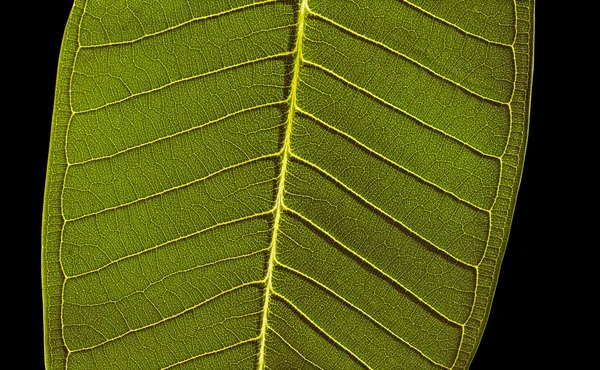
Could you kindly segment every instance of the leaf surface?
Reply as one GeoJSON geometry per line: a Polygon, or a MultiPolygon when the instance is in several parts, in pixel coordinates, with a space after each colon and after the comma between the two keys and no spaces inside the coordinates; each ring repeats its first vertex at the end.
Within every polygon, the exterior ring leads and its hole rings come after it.
{"type": "Polygon", "coordinates": [[[130,368],[349,369],[463,369],[468,367],[485,327],[510,226],[522,168],[527,133],[533,40],[533,1],[513,1],[337,0],[122,1],[76,0],[65,33],[59,67],[44,212],[43,248],[46,360],[48,369],[130,368]]]}

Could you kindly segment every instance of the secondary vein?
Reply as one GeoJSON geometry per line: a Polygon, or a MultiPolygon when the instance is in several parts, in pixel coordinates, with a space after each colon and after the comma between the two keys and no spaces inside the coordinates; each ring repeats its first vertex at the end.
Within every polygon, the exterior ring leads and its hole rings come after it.
{"type": "Polygon", "coordinates": [[[266,335],[268,327],[267,322],[268,318],[269,304],[273,287],[272,281],[273,271],[276,261],[276,247],[280,221],[285,207],[284,203],[285,181],[289,159],[291,155],[291,136],[292,124],[295,112],[297,108],[297,88],[299,80],[299,70],[302,63],[302,49],[304,36],[305,20],[308,10],[307,0],[301,0],[298,16],[296,40],[293,52],[294,58],[293,73],[288,100],[289,107],[286,120],[284,141],[282,148],[282,158],[275,203],[273,231],[269,249],[270,249],[266,277],[265,297],[264,301],[262,321],[260,333],[260,342],[258,364],[258,370],[265,370],[266,335]]]}

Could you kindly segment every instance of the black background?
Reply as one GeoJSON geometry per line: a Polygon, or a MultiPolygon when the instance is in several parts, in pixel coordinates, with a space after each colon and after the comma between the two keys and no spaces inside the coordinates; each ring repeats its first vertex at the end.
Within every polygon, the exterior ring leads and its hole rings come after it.
{"type": "MultiPolygon", "coordinates": [[[[536,19],[535,62],[529,138],[525,165],[510,237],[505,255],[489,321],[471,369],[529,369],[556,368],[564,353],[562,346],[563,330],[555,319],[563,314],[560,291],[561,272],[552,267],[559,262],[554,254],[561,240],[561,227],[556,226],[555,216],[562,200],[550,200],[549,196],[562,185],[561,180],[552,176],[554,160],[560,159],[553,154],[555,141],[565,137],[553,129],[556,121],[562,119],[556,108],[560,104],[555,93],[556,69],[561,62],[553,51],[553,41],[559,32],[552,23],[556,16],[548,1],[537,1],[536,19]]],[[[20,368],[34,369],[43,368],[43,332],[40,267],[39,257],[41,252],[40,240],[45,174],[58,58],[64,28],[73,0],[54,0],[35,3],[37,11],[26,21],[31,35],[23,33],[22,37],[35,37],[36,41],[24,47],[23,55],[35,64],[36,72],[27,95],[34,98],[35,108],[29,107],[27,113],[31,123],[23,134],[35,139],[29,149],[28,175],[33,177],[27,198],[30,203],[25,221],[29,231],[24,235],[28,258],[38,262],[30,264],[24,301],[33,309],[28,314],[27,348],[31,348],[31,355],[21,358],[20,368]]]]}

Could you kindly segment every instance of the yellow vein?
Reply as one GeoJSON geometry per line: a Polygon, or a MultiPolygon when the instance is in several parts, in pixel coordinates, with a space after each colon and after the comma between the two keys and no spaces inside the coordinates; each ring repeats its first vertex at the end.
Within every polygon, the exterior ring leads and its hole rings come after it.
{"type": "MultiPolygon", "coordinates": [[[[513,80],[513,88],[510,100],[509,108],[510,124],[508,135],[509,139],[513,132],[513,126],[514,120],[512,103],[514,99],[516,91],[516,87],[518,72],[517,60],[516,56],[517,52],[513,47],[513,62],[515,74],[513,80]]],[[[510,145],[509,141],[507,139],[500,162],[500,172],[499,181],[491,208],[492,210],[500,198],[499,194],[503,176],[504,168],[504,163],[503,159],[510,145]]],[[[482,264],[486,256],[492,235],[493,222],[490,216],[489,223],[489,231],[482,259],[479,263],[478,266],[482,264]]],[[[456,357],[452,366],[454,366],[460,357],[463,348],[465,333],[464,327],[463,330],[456,357]]],[[[514,23],[515,30],[513,44],[517,44],[518,27],[519,29],[518,22],[514,23]]],[[[473,305],[466,322],[468,323],[472,318],[474,311],[474,307],[473,305]]],[[[479,289],[475,289],[474,303],[477,302],[479,289]]],[[[516,1],[513,1],[515,16],[517,13],[517,6],[516,1]]],[[[506,225],[506,219],[505,217],[502,228],[506,225]]],[[[469,355],[472,351],[465,350],[469,355]]],[[[477,272],[477,280],[479,279],[478,270],[477,272]]],[[[476,332],[480,333],[479,327],[476,332]]],[[[497,274],[492,272],[492,276],[497,274]]]]}
{"type": "Polygon", "coordinates": [[[462,327],[464,325],[448,317],[436,309],[411,290],[404,286],[404,285],[371,262],[344,244],[314,222],[303,215],[299,212],[287,206],[286,211],[295,215],[305,222],[309,224],[325,236],[330,239],[355,257],[375,270],[397,286],[409,294],[425,306],[437,314],[446,321],[457,326],[462,327]]]}
{"type": "Polygon", "coordinates": [[[185,26],[186,25],[199,21],[217,18],[224,15],[240,11],[245,9],[276,2],[278,0],[267,0],[248,4],[225,10],[220,12],[198,17],[194,17],[189,20],[173,26],[151,33],[129,40],[116,42],[110,42],[102,44],[89,45],[81,46],[81,48],[91,49],[92,48],[99,48],[117,45],[122,45],[131,44],[150,37],[159,35],[185,26]]]}
{"type": "MultiPolygon", "coordinates": [[[[114,264],[127,259],[144,254],[170,244],[196,236],[217,228],[264,216],[272,213],[272,211],[268,211],[216,224],[201,230],[160,244],[126,256],[121,257],[97,268],[78,274],[69,276],[65,276],[65,280],[70,280],[83,277],[90,274],[99,272],[114,264]]],[[[224,258],[186,269],[177,271],[164,276],[161,279],[150,284],[142,290],[134,292],[135,293],[141,292],[153,285],[164,280],[170,276],[199,269],[224,262],[249,257],[266,251],[269,249],[265,248],[251,253],[224,258]]],[[[108,301],[101,304],[116,302],[114,301],[108,301]]],[[[128,297],[126,296],[118,300],[128,297]]]]}
{"type": "MultiPolygon", "coordinates": [[[[473,305],[471,308],[465,324],[466,325],[471,319],[475,310],[475,304],[478,300],[479,282],[479,270],[477,270],[476,279],[476,289],[474,295],[473,305]]],[[[485,259],[488,249],[492,235],[492,229],[493,227],[492,218],[490,217],[488,226],[489,230],[482,258],[477,265],[480,266],[485,259]]],[[[496,189],[496,195],[492,205],[492,209],[494,208],[499,198],[499,189],[501,185],[502,180],[503,168],[503,162],[501,159],[500,164],[500,178],[498,186],[496,189]]],[[[464,326],[458,348],[458,351],[453,363],[452,367],[454,367],[460,356],[461,352],[463,348],[465,333],[465,329],[464,326]]],[[[476,328],[477,331],[480,332],[479,328],[476,328]]],[[[511,118],[511,127],[512,125],[512,116],[511,118]]],[[[468,354],[472,352],[467,351],[468,354]]],[[[505,219],[504,223],[505,225],[506,221],[505,219]]],[[[495,274],[492,272],[492,276],[495,274]]]]}
{"type": "Polygon", "coordinates": [[[515,17],[514,28],[514,32],[513,45],[517,44],[517,39],[518,31],[518,17],[517,0],[513,0],[513,10],[515,17]]]}
{"type": "MultiPolygon", "coordinates": [[[[456,365],[463,352],[467,354],[467,356],[473,353],[473,346],[463,348],[465,343],[464,339],[466,335],[464,327],[459,344],[458,351],[453,363],[452,368],[456,365]]],[[[492,210],[500,198],[499,191],[502,184],[504,165],[503,159],[506,154],[509,146],[509,140],[507,140],[500,162],[500,178],[492,208],[492,210]]],[[[515,73],[513,83],[513,89],[510,101],[512,103],[516,93],[517,71],[517,60],[516,55],[518,54],[513,47],[513,58],[515,73]]],[[[490,217],[489,226],[490,230],[484,251],[484,258],[479,262],[479,266],[483,262],[489,246],[490,245],[492,225],[492,220],[490,217]]],[[[512,105],[509,105],[510,111],[510,126],[508,135],[509,139],[513,132],[513,125],[514,119],[512,105]]],[[[519,22],[515,21],[514,28],[515,26],[513,44],[517,44],[517,36],[519,33],[519,22]]],[[[495,263],[492,273],[493,279],[497,279],[497,260],[495,263]]],[[[477,282],[477,288],[475,291],[474,304],[477,302],[478,297],[477,297],[480,285],[477,282]]],[[[473,306],[467,320],[467,324],[471,319],[474,312],[474,305],[473,306]]],[[[517,5],[516,1],[513,1],[515,16],[517,13],[517,5]]],[[[498,227],[503,229],[507,221],[506,217],[504,217],[503,225],[498,227]]],[[[513,179],[513,183],[520,181],[518,176],[513,179]]],[[[479,327],[476,328],[478,335],[482,332],[479,327]]],[[[481,338],[476,337],[475,342],[479,342],[481,338]]],[[[501,244],[503,242],[506,236],[505,234],[501,240],[501,244]]],[[[522,148],[522,143],[518,146],[522,148]]],[[[479,280],[479,276],[477,276],[477,281],[479,280]]],[[[503,247],[507,247],[505,243],[503,247]]],[[[512,186],[510,186],[512,192],[512,186]]]]}
{"type": "MultiPolygon", "coordinates": [[[[267,159],[279,156],[279,152],[271,154],[264,155],[231,165],[218,170],[202,177],[183,184],[178,185],[134,200],[132,201],[115,206],[109,207],[93,212],[69,219],[65,219],[65,223],[76,221],[85,218],[132,205],[148,199],[155,198],[170,192],[184,188],[211,178],[224,172],[256,162],[267,159]]],[[[271,182],[271,179],[267,180],[271,182]]]]}
{"type": "MultiPolygon", "coordinates": [[[[88,0],[85,0],[77,27],[77,35],[76,37],[77,47],[74,54],[73,62],[68,84],[68,97],[70,114],[67,123],[65,131],[64,152],[66,162],[68,163],[68,155],[67,151],[68,141],[68,135],[71,123],[74,116],[73,109],[73,93],[72,89],[75,66],[81,47],[81,27],[83,20],[83,16],[86,12],[88,3],[88,0]]],[[[62,181],[60,195],[60,211],[63,222],[61,226],[60,235],[58,257],[58,262],[62,275],[66,277],[65,269],[62,260],[62,256],[64,236],[64,232],[66,224],[66,218],[64,212],[64,198],[66,178],[67,178],[69,168],[67,165],[62,181]]],[[[65,337],[64,310],[64,292],[66,278],[62,280],[61,287],[60,312],[60,335],[64,348],[68,350],[68,349],[65,337]]],[[[65,359],[65,368],[68,368],[69,352],[65,359]]]]}
{"type": "MultiPolygon", "coordinates": [[[[256,316],[262,313],[262,311],[257,311],[249,313],[240,315],[229,316],[218,322],[214,322],[201,327],[198,329],[205,329],[212,328],[216,326],[222,325],[231,320],[247,318],[247,317],[256,316]]],[[[102,333],[94,328],[93,325],[87,324],[69,324],[64,327],[84,327],[93,329],[95,332],[104,337],[105,340],[112,340],[103,335],[102,333]]],[[[153,307],[159,315],[163,316],[162,315],[156,306],[150,301],[153,307]]],[[[121,312],[119,308],[115,306],[117,310],[121,315],[122,320],[127,321],[121,312]]],[[[80,350],[74,350],[71,352],[76,352],[80,350]]],[[[144,298],[148,300],[147,296],[144,298]]]]}
{"type": "Polygon", "coordinates": [[[496,41],[494,41],[468,31],[440,17],[439,17],[428,11],[406,0],[400,0],[400,1],[417,10],[418,10],[434,19],[455,29],[462,33],[467,35],[481,40],[490,44],[512,48],[514,44],[508,44],[496,41]]]}
{"type": "Polygon", "coordinates": [[[333,181],[344,189],[349,192],[376,211],[402,227],[403,228],[415,236],[426,242],[441,253],[450,258],[456,262],[468,267],[477,268],[477,266],[462,260],[448,252],[406,225],[402,222],[386,212],[365,198],[360,194],[317,165],[295,154],[291,154],[292,158],[297,161],[304,164],[320,173],[333,181]]]}
{"type": "Polygon", "coordinates": [[[349,86],[354,88],[357,90],[362,92],[368,96],[389,107],[420,123],[422,125],[442,134],[447,137],[460,143],[475,152],[485,157],[499,159],[499,157],[491,154],[486,153],[466,142],[434,126],[427,123],[413,115],[378,96],[366,89],[348,80],[329,69],[317,63],[307,60],[302,60],[303,64],[312,66],[328,74],[349,86]]]}
{"type": "MultiPolygon", "coordinates": [[[[500,172],[499,181],[493,203],[491,209],[495,207],[497,200],[501,198],[499,194],[503,176],[504,167],[504,163],[503,159],[507,152],[509,145],[509,140],[507,140],[500,162],[500,172]]],[[[489,223],[489,231],[482,259],[479,263],[478,266],[482,264],[486,256],[492,235],[493,222],[490,216],[489,223]]],[[[516,92],[517,68],[516,52],[513,48],[513,57],[515,72],[512,95],[510,101],[512,103],[516,92]]],[[[458,351],[453,363],[452,368],[455,365],[460,357],[463,350],[464,339],[466,335],[464,327],[459,344],[458,351]]],[[[513,117],[512,104],[509,105],[510,119],[510,126],[508,134],[509,139],[513,131],[513,124],[514,120],[513,117]]],[[[471,319],[474,312],[474,305],[473,305],[466,322],[467,324],[471,319]]],[[[479,289],[475,289],[474,304],[477,303],[479,289]]],[[[518,25],[515,21],[515,40],[512,42],[516,43],[516,36],[518,32],[518,25]]],[[[472,351],[466,350],[464,351],[468,354],[472,353],[472,351]]],[[[479,279],[479,271],[477,271],[477,282],[479,279]]],[[[516,1],[513,3],[515,7],[515,15],[516,13],[516,1]]],[[[503,224],[506,225],[506,219],[505,217],[503,224]]],[[[479,335],[480,329],[476,328],[479,335]]],[[[492,276],[496,274],[492,271],[492,276]]],[[[479,283],[477,283],[477,287],[479,287],[479,283]]]]}
{"type": "Polygon", "coordinates": [[[255,337],[253,338],[247,339],[225,347],[216,350],[205,352],[199,355],[193,356],[185,360],[180,361],[166,367],[164,367],[160,370],[165,370],[181,365],[199,358],[215,354],[229,350],[245,344],[253,342],[259,340],[259,337],[255,337]]]}
{"type": "Polygon", "coordinates": [[[279,339],[298,355],[306,362],[319,369],[324,370],[324,369],[308,359],[293,346],[282,337],[284,336],[281,335],[275,330],[271,327],[269,327],[268,330],[275,334],[279,339]]]}
{"type": "Polygon", "coordinates": [[[350,350],[329,334],[322,328],[318,325],[287,298],[281,294],[274,291],[273,290],[272,294],[288,305],[288,306],[300,316],[310,323],[315,329],[347,353],[367,369],[371,369],[372,368],[350,350]]]}
{"type": "Polygon", "coordinates": [[[181,311],[173,315],[164,318],[155,322],[135,329],[131,329],[124,333],[106,340],[100,343],[90,346],[74,350],[69,350],[70,353],[82,352],[85,351],[100,347],[108,343],[113,342],[130,334],[141,331],[171,320],[193,310],[229,293],[236,291],[249,286],[262,284],[265,281],[262,280],[256,281],[247,282],[221,292],[195,305],[181,311]]]}
{"type": "Polygon", "coordinates": [[[457,200],[483,212],[489,213],[491,211],[468,201],[432,182],[399,164],[373,149],[372,149],[344,131],[340,130],[318,118],[312,114],[305,111],[302,108],[298,107],[296,111],[312,119],[326,128],[331,130],[350,141],[361,148],[393,166],[414,177],[440,191],[451,196],[457,200]]]}
{"type": "Polygon", "coordinates": [[[255,30],[241,36],[240,36],[233,38],[228,39],[228,42],[238,41],[240,40],[244,40],[254,35],[271,32],[271,31],[275,31],[283,29],[295,28],[295,24],[291,24],[289,25],[277,26],[275,27],[264,29],[255,30]]]}
{"type": "Polygon", "coordinates": [[[318,286],[346,304],[347,305],[358,312],[389,334],[418,353],[424,358],[433,364],[446,369],[450,369],[448,367],[436,362],[416,347],[395,333],[383,324],[357,306],[350,302],[330,288],[313,278],[302,272],[279,262],[278,261],[277,265],[309,281],[318,286]]]}
{"type": "Polygon", "coordinates": [[[459,357],[460,357],[461,349],[463,345],[465,334],[465,327],[462,327],[461,330],[461,335],[459,343],[458,350],[454,359],[451,369],[455,369],[454,368],[459,357]]]}
{"type": "Polygon", "coordinates": [[[144,95],[164,89],[173,85],[200,78],[226,71],[257,63],[264,61],[278,58],[291,55],[293,52],[283,52],[281,53],[275,54],[246,61],[232,65],[226,66],[218,69],[187,77],[167,83],[167,84],[148,90],[132,94],[126,97],[104,104],[100,106],[79,111],[73,111],[73,114],[81,114],[96,111],[131,99],[138,96],[144,95]]]}
{"type": "Polygon", "coordinates": [[[91,162],[107,159],[114,157],[127,152],[147,146],[157,142],[163,141],[175,137],[200,129],[238,115],[263,108],[279,105],[284,103],[288,100],[279,100],[281,101],[270,102],[246,108],[227,114],[226,115],[199,125],[171,134],[140,144],[124,149],[118,151],[112,154],[108,155],[91,158],[80,162],[69,163],[69,166],[73,166],[85,164],[91,162]]]}
{"type": "MultiPolygon", "coordinates": [[[[467,355],[467,361],[471,360],[469,355],[471,354],[481,338],[477,338],[481,332],[480,327],[475,328],[478,334],[475,338],[476,345],[463,348],[465,342],[464,339],[466,335],[464,328],[459,345],[458,352],[455,358],[453,365],[454,366],[462,356],[463,350],[467,355]]],[[[516,55],[518,54],[513,47],[513,59],[515,71],[515,74],[513,82],[513,91],[510,100],[512,104],[516,92],[517,72],[517,60],[516,55]]],[[[500,198],[499,191],[502,185],[504,161],[500,160],[500,178],[492,208],[492,210],[500,198]]],[[[508,137],[512,136],[514,119],[511,103],[510,108],[510,127],[508,137]]],[[[492,219],[490,219],[489,228],[490,226],[490,231],[484,252],[484,258],[487,253],[491,238],[492,223],[492,219]]],[[[519,33],[519,22],[515,21],[514,26],[515,30],[514,31],[515,37],[512,44],[517,44],[517,36],[519,33]]],[[[497,262],[496,260],[491,274],[493,279],[497,279],[497,262]]],[[[509,146],[509,141],[507,141],[502,156],[503,159],[506,154],[509,146]]],[[[474,312],[474,306],[473,306],[467,320],[467,324],[470,321],[474,312]]],[[[513,2],[515,17],[517,14],[517,3],[516,0],[513,2]]],[[[479,289],[476,288],[474,305],[477,302],[479,289]]],[[[504,217],[503,225],[498,227],[503,230],[507,221],[506,217],[504,217]]],[[[513,180],[513,185],[521,179],[517,175],[513,180]]],[[[532,64],[532,60],[530,60],[529,70],[527,73],[531,73],[532,64]]],[[[501,242],[506,247],[506,243],[503,243],[506,235],[502,235],[501,242]]],[[[527,45],[529,42],[524,43],[529,47],[529,52],[531,52],[531,45],[527,45]]],[[[509,185],[512,194],[513,187],[509,185]]],[[[483,263],[483,257],[479,264],[483,263]]],[[[522,147],[522,143],[517,146],[522,147]]],[[[476,286],[479,288],[479,282],[476,286]]],[[[515,197],[513,193],[511,197],[515,197]]],[[[531,84],[531,79],[528,83],[531,84]]],[[[521,159],[521,166],[522,164],[522,157],[521,159]]],[[[477,279],[479,280],[479,275],[477,279]]]]}
{"type": "Polygon", "coordinates": [[[286,121],[285,134],[282,150],[281,168],[279,179],[275,204],[275,212],[273,226],[272,238],[270,244],[270,253],[267,268],[265,294],[261,327],[260,332],[260,342],[258,360],[258,370],[265,370],[266,337],[268,325],[267,325],[270,298],[272,291],[272,278],[274,265],[275,261],[277,240],[282,211],[284,206],[285,181],[289,159],[291,152],[291,133],[293,120],[297,105],[297,90],[302,59],[302,50],[304,37],[305,23],[305,18],[308,11],[307,0],[301,0],[298,13],[297,30],[295,46],[292,52],[294,55],[293,74],[290,88],[288,113],[286,121]]]}
{"type": "MultiPolygon", "coordinates": [[[[514,100],[517,90],[517,86],[518,72],[519,68],[517,64],[517,60],[516,56],[518,52],[513,48],[512,52],[513,70],[514,72],[511,95],[508,107],[509,109],[509,130],[507,135],[507,139],[504,145],[504,149],[501,157],[504,157],[510,145],[510,138],[513,132],[513,125],[514,121],[513,116],[513,108],[512,104],[514,100]]],[[[516,44],[516,40],[518,32],[517,22],[515,22],[514,37],[513,43],[516,44]]],[[[517,12],[517,8],[516,1],[513,2],[515,15],[516,16],[517,12]]]]}
{"type": "Polygon", "coordinates": [[[390,47],[383,43],[363,35],[349,28],[338,23],[337,22],[318,13],[311,12],[311,15],[347,32],[360,39],[378,46],[426,70],[433,75],[451,84],[472,95],[484,100],[501,105],[508,105],[509,103],[490,98],[482,95],[451,79],[446,77],[439,73],[424,65],[412,58],[390,47]]]}

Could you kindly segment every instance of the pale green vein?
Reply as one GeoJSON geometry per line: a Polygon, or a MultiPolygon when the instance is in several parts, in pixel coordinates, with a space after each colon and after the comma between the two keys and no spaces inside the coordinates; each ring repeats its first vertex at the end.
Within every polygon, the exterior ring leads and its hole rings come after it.
{"type": "Polygon", "coordinates": [[[72,110],[72,115],[96,111],[118,104],[136,97],[152,93],[169,87],[178,84],[188,81],[193,80],[212,75],[222,72],[246,66],[258,63],[264,61],[283,57],[291,55],[293,52],[284,52],[254,59],[231,65],[195,75],[176,80],[149,90],[147,90],[129,95],[123,98],[95,107],[79,111],[72,110]]]}
{"type": "Polygon", "coordinates": [[[124,337],[130,334],[144,330],[179,317],[184,314],[200,307],[222,296],[249,286],[265,284],[263,280],[247,282],[221,292],[195,305],[181,311],[176,314],[169,316],[155,322],[135,329],[131,329],[124,333],[92,346],[82,348],[75,350],[71,350],[67,348],[69,352],[69,354],[91,350],[115,341],[124,337]]]}
{"type": "Polygon", "coordinates": [[[315,329],[348,354],[366,368],[369,369],[373,369],[367,364],[358,356],[336,339],[333,337],[317,324],[296,306],[289,299],[273,290],[272,294],[277,297],[283,302],[284,302],[293,310],[299,315],[311,324],[315,329]]]}
{"type": "MultiPolygon", "coordinates": [[[[418,10],[423,13],[438,21],[451,27],[464,34],[481,40],[490,44],[507,47],[514,49],[514,40],[512,44],[508,44],[496,41],[490,40],[482,36],[475,34],[464,29],[440,17],[439,17],[428,11],[406,0],[400,0],[401,2],[406,4],[411,7],[418,10]]],[[[516,38],[516,32],[515,35],[516,38]]]]}
{"type": "Polygon", "coordinates": [[[268,330],[277,336],[284,343],[292,350],[303,359],[303,360],[316,368],[323,370],[322,368],[313,362],[308,359],[293,346],[282,337],[284,336],[281,335],[275,330],[271,327],[269,327],[268,330]]]}
{"type": "Polygon", "coordinates": [[[360,39],[364,41],[378,46],[418,66],[419,67],[424,69],[433,75],[457,87],[466,92],[483,100],[501,105],[508,105],[509,103],[490,98],[480,94],[466,87],[460,83],[444,76],[412,58],[396,50],[381,42],[368,37],[340,24],[335,21],[316,12],[311,12],[311,15],[316,17],[360,39]]]}
{"type": "MultiPolygon", "coordinates": [[[[248,317],[260,315],[263,311],[258,311],[240,315],[229,316],[218,322],[214,322],[208,325],[201,327],[201,329],[205,329],[212,328],[216,326],[225,324],[226,322],[231,320],[247,318],[248,317]]],[[[64,327],[86,327],[91,329],[95,331],[99,335],[103,336],[105,340],[110,341],[114,340],[114,338],[108,338],[105,336],[91,325],[87,324],[68,324],[64,327]]],[[[160,312],[154,303],[145,296],[146,300],[150,302],[159,315],[165,318],[160,312]]],[[[129,326],[129,324],[123,315],[121,313],[121,317],[129,326]]],[[[72,350],[71,352],[75,352],[82,351],[80,348],[76,350],[72,350]]],[[[121,312],[116,305],[117,311],[121,312]]],[[[136,329],[129,329],[132,330],[138,330],[136,329]]]]}
{"type": "Polygon", "coordinates": [[[379,273],[391,282],[417,300],[426,307],[437,314],[446,321],[459,327],[463,327],[464,325],[450,318],[436,309],[431,304],[424,300],[418,295],[387,273],[343,243],[337,239],[331,234],[299,212],[291,208],[287,207],[285,212],[290,212],[319,231],[323,235],[331,240],[358,259],[379,273]]]}
{"type": "Polygon", "coordinates": [[[269,32],[278,30],[292,28],[296,25],[292,24],[290,25],[278,26],[276,27],[265,29],[256,30],[242,36],[241,36],[234,38],[228,40],[229,42],[243,40],[249,37],[257,34],[269,32]]]}
{"type": "Polygon", "coordinates": [[[185,360],[180,361],[166,367],[164,367],[160,370],[166,370],[189,362],[199,358],[208,356],[229,350],[243,345],[249,343],[253,342],[258,341],[260,337],[256,337],[247,339],[225,347],[215,350],[206,352],[199,355],[193,356],[185,360]]]}
{"type": "Polygon", "coordinates": [[[424,126],[439,133],[461,144],[482,156],[497,159],[500,157],[486,153],[481,150],[462,140],[434,126],[427,123],[415,116],[389,102],[366,89],[346,79],[338,74],[319,64],[308,60],[303,60],[303,64],[312,66],[319,69],[344,83],[349,86],[361,92],[383,104],[418,122],[424,126]]]}
{"type": "Polygon", "coordinates": [[[84,49],[99,48],[110,46],[132,44],[144,39],[162,34],[185,26],[189,24],[205,20],[214,19],[224,15],[267,4],[277,2],[277,0],[266,0],[244,5],[219,12],[199,17],[194,17],[189,20],[173,26],[152,33],[146,34],[135,39],[117,42],[109,42],[104,44],[88,45],[82,45],[80,48],[84,49]]]}
{"type": "MultiPolygon", "coordinates": [[[[465,336],[465,327],[463,327],[461,336],[458,348],[458,353],[453,363],[452,367],[453,369],[460,356],[460,354],[463,349],[464,340],[465,336]]],[[[484,256],[487,254],[488,248],[490,245],[490,239],[492,235],[491,231],[493,226],[491,217],[490,217],[488,226],[490,230],[486,242],[484,250],[484,256]]],[[[499,198],[499,189],[501,185],[499,183],[498,185],[492,206],[492,210],[496,205],[496,203],[499,198]]],[[[468,323],[471,319],[474,312],[474,306],[470,312],[467,318],[466,322],[468,323]]],[[[503,162],[501,159],[500,164],[500,179],[502,179],[503,167],[503,162]]],[[[474,302],[477,302],[478,289],[476,289],[474,295],[474,302]]],[[[510,129],[512,132],[512,117],[510,121],[511,125],[510,129]]],[[[484,260],[483,257],[478,266],[482,264],[484,260]]],[[[477,283],[479,287],[479,283],[478,280],[479,276],[477,276],[477,283]]],[[[477,328],[477,331],[480,332],[480,328],[477,328]]]]}
{"type": "MultiPolygon", "coordinates": [[[[464,341],[465,335],[465,327],[462,327],[461,330],[461,334],[458,349],[457,354],[455,358],[451,367],[451,369],[454,369],[454,367],[460,356],[460,355],[464,341]]],[[[472,309],[468,319],[467,318],[467,322],[470,320],[473,310],[474,309],[472,309]]]]}
{"type": "MultiPolygon", "coordinates": [[[[61,226],[58,252],[59,256],[58,261],[62,275],[60,304],[60,334],[64,347],[67,351],[67,355],[65,359],[65,368],[68,368],[69,356],[70,352],[67,345],[64,334],[64,301],[65,303],[64,294],[66,272],[62,261],[63,253],[63,246],[64,232],[66,224],[66,218],[64,214],[64,203],[65,184],[68,173],[68,168],[67,166],[62,180],[59,203],[60,201],[60,209],[61,217],[63,221],[61,226]]],[[[68,99],[70,112],[65,133],[64,147],[63,147],[65,158],[68,162],[67,150],[68,138],[68,134],[72,120],[74,116],[73,101],[73,94],[72,90],[75,67],[81,46],[81,27],[83,19],[83,15],[87,11],[88,0],[85,0],[78,24],[77,25],[77,34],[76,36],[77,48],[73,57],[73,62],[71,72],[69,75],[68,90],[68,99]]]]}
{"type": "Polygon", "coordinates": [[[141,255],[156,249],[199,235],[214,229],[241,222],[252,219],[261,217],[272,214],[275,210],[268,210],[268,211],[257,213],[231,220],[217,223],[201,230],[170,240],[149,248],[147,248],[138,252],[121,257],[95,269],[78,274],[69,276],[65,273],[65,282],[69,279],[78,278],[93,273],[98,272],[116,263],[129,258],[141,255]]]}
{"type": "Polygon", "coordinates": [[[425,359],[435,365],[446,369],[450,369],[442,364],[441,364],[432,359],[419,349],[400,336],[360,308],[347,300],[333,290],[322,283],[302,272],[284,264],[277,262],[277,266],[285,269],[305,279],[318,286],[327,292],[367,318],[367,319],[404,344],[421,355],[425,359]]]}
{"type": "MultiPolygon", "coordinates": [[[[175,271],[164,276],[160,279],[150,283],[141,290],[135,291],[118,299],[92,304],[80,304],[72,302],[65,302],[67,303],[81,307],[88,307],[99,306],[119,302],[136,294],[143,293],[151,287],[162,282],[171,277],[179,274],[183,274],[226,262],[244,259],[268,251],[267,247],[250,253],[230,257],[226,257],[189,268],[175,271]]],[[[94,273],[98,272],[103,269],[119,261],[156,249],[158,247],[153,247],[153,248],[139,252],[133,255],[126,256],[94,270],[65,278],[70,280],[94,273]]],[[[203,231],[196,233],[196,235],[205,231],[208,229],[204,229],[203,231]]]]}
{"type": "Polygon", "coordinates": [[[389,164],[414,177],[427,184],[461,202],[468,205],[473,208],[490,214],[490,210],[483,208],[460,197],[454,193],[445,189],[433,182],[428,180],[394,161],[393,161],[382,154],[364,144],[349,134],[327,123],[310,113],[303,110],[302,108],[298,107],[297,112],[306,116],[330,130],[335,132],[348,140],[354,144],[389,164]]]}
{"type": "Polygon", "coordinates": [[[280,101],[271,102],[250,107],[239,110],[197,126],[191,127],[187,129],[171,134],[140,144],[124,149],[118,151],[112,154],[108,155],[91,158],[80,162],[69,163],[68,166],[75,166],[101,160],[109,159],[130,151],[137,149],[162,141],[188,133],[225,120],[244,113],[268,107],[279,105],[287,102],[287,100],[278,100],[280,101]]]}
{"type": "Polygon", "coordinates": [[[258,358],[258,370],[264,370],[265,366],[266,340],[270,297],[273,290],[272,283],[272,277],[275,260],[277,239],[281,217],[284,206],[285,181],[289,159],[291,155],[291,135],[293,120],[297,105],[297,89],[299,80],[300,68],[302,61],[302,51],[304,36],[306,14],[308,10],[307,0],[302,0],[298,12],[297,31],[294,49],[291,51],[294,56],[293,73],[289,95],[289,107],[286,122],[285,134],[282,149],[281,170],[279,175],[279,179],[275,204],[275,211],[272,237],[270,245],[270,253],[267,266],[265,296],[264,301],[262,322],[260,332],[260,344],[258,358]]]}
{"type": "MultiPolygon", "coordinates": [[[[205,181],[224,172],[256,162],[267,159],[276,158],[281,153],[276,153],[264,155],[231,165],[223,168],[197,179],[190,181],[186,183],[171,187],[155,193],[115,206],[105,208],[101,210],[85,214],[74,218],[68,219],[65,218],[65,223],[76,221],[110,211],[133,205],[134,204],[150,199],[159,197],[167,193],[175,191],[180,189],[185,188],[200,182],[205,181]]],[[[273,181],[270,179],[263,182],[273,181]]],[[[251,184],[252,185],[256,185],[259,183],[251,184]]]]}
{"type": "Polygon", "coordinates": [[[317,165],[293,153],[290,157],[300,162],[315,170],[331,180],[353,195],[374,210],[383,215],[403,228],[433,247],[441,253],[458,263],[468,267],[477,268],[477,266],[462,260],[448,252],[406,225],[401,221],[397,219],[365,198],[360,194],[317,165]]]}

